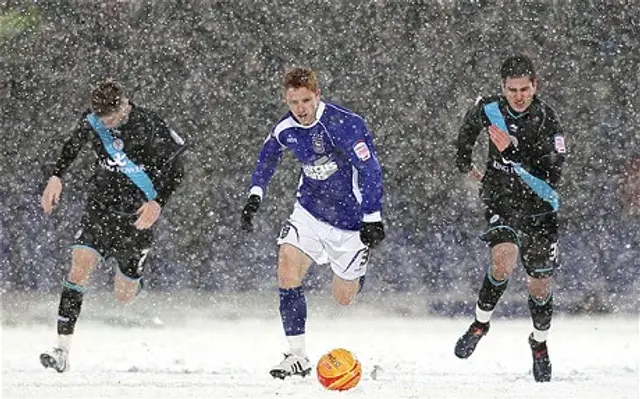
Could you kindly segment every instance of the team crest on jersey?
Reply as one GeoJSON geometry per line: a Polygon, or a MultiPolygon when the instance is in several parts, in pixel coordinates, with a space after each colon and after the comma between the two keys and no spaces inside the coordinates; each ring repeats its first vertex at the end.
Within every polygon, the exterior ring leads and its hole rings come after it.
{"type": "Polygon", "coordinates": [[[365,161],[369,159],[371,156],[370,150],[365,142],[361,140],[361,141],[357,142],[353,148],[357,156],[361,161],[365,161]]]}
{"type": "Polygon", "coordinates": [[[325,148],[324,141],[322,134],[314,134],[312,137],[312,148],[314,152],[318,154],[322,154],[325,152],[325,148]]]}
{"type": "Polygon", "coordinates": [[[565,144],[564,137],[560,135],[558,135],[554,137],[554,142],[555,148],[558,153],[562,154],[566,153],[566,149],[565,144]]]}
{"type": "Polygon", "coordinates": [[[122,151],[124,148],[124,143],[120,138],[119,140],[118,138],[113,140],[113,144],[112,144],[115,150],[116,149],[118,151],[122,151]]]}

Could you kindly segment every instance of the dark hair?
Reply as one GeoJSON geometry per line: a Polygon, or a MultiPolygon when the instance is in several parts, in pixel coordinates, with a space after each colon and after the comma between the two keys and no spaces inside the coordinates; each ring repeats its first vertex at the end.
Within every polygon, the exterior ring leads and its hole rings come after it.
{"type": "Polygon", "coordinates": [[[91,93],[91,108],[94,113],[99,116],[103,116],[111,114],[119,110],[126,99],[126,95],[123,87],[119,83],[111,79],[109,79],[97,84],[91,93]]]}
{"type": "Polygon", "coordinates": [[[503,81],[509,78],[513,78],[528,77],[532,81],[536,81],[536,73],[534,65],[530,58],[523,54],[519,54],[507,58],[502,64],[500,71],[501,77],[503,81]]]}

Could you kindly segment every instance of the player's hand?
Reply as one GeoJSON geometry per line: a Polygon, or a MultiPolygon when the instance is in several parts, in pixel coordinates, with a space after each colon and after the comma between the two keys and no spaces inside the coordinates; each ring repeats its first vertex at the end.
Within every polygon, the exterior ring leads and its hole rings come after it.
{"type": "Polygon", "coordinates": [[[491,140],[498,150],[502,153],[512,142],[511,136],[506,132],[505,132],[494,125],[489,125],[489,135],[491,140]]]}
{"type": "Polygon", "coordinates": [[[370,248],[373,248],[379,244],[385,237],[384,226],[380,220],[379,222],[362,222],[360,229],[360,238],[363,243],[370,248]]]}
{"type": "Polygon", "coordinates": [[[139,216],[135,223],[135,227],[140,230],[148,229],[157,221],[161,213],[162,207],[154,200],[145,203],[138,209],[136,213],[139,216]]]}
{"type": "Polygon", "coordinates": [[[41,205],[46,215],[52,214],[53,209],[59,202],[62,189],[62,183],[59,177],[55,176],[51,176],[49,179],[41,198],[41,205]]]}
{"type": "Polygon", "coordinates": [[[249,232],[253,232],[254,228],[253,227],[252,220],[258,210],[261,203],[261,199],[258,195],[252,194],[247,200],[247,202],[242,211],[241,216],[241,226],[242,230],[249,232]]]}
{"type": "Polygon", "coordinates": [[[474,180],[480,181],[482,180],[484,176],[482,172],[474,165],[472,165],[472,169],[471,170],[468,174],[469,177],[474,180]]]}

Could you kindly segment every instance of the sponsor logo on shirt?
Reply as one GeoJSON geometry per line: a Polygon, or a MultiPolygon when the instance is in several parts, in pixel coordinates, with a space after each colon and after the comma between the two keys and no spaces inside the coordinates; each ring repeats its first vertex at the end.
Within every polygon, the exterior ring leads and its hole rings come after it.
{"type": "Polygon", "coordinates": [[[125,166],[126,164],[123,158],[123,154],[121,157],[117,156],[114,160],[108,159],[106,161],[101,159],[97,164],[103,169],[112,172],[116,172],[128,174],[131,173],[137,173],[145,171],[146,167],[142,165],[125,166]]]}
{"type": "Polygon", "coordinates": [[[302,169],[306,176],[315,180],[326,180],[338,170],[338,166],[336,162],[331,160],[328,156],[323,156],[315,161],[313,165],[303,165],[302,169]]]}
{"type": "Polygon", "coordinates": [[[513,173],[512,168],[510,165],[506,165],[496,160],[494,160],[492,164],[492,167],[495,169],[505,173],[509,174],[513,173]]]}
{"type": "MultiPolygon", "coordinates": [[[[113,159],[107,159],[107,164],[111,166],[113,166],[122,167],[126,165],[125,155],[121,153],[116,153],[113,157],[113,159]]],[[[114,142],[114,148],[115,146],[115,140],[114,142]]]]}
{"type": "Polygon", "coordinates": [[[337,163],[331,161],[322,165],[303,165],[302,169],[305,175],[310,178],[316,180],[326,180],[335,173],[338,169],[337,163]]]}

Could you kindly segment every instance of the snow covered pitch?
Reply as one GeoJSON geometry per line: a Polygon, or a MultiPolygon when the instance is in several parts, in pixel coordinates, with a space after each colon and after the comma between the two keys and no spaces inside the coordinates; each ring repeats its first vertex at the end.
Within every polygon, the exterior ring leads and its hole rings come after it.
{"type": "Polygon", "coordinates": [[[454,343],[471,321],[467,318],[455,319],[435,317],[418,312],[391,311],[361,302],[348,309],[340,309],[324,296],[309,296],[308,349],[314,363],[326,351],[337,346],[351,349],[362,362],[364,375],[359,385],[351,391],[340,393],[325,391],[314,376],[276,381],[268,375],[269,367],[279,361],[285,345],[274,295],[247,295],[230,298],[222,295],[201,296],[187,300],[188,311],[178,311],[186,299],[173,294],[150,294],[125,310],[100,295],[89,296],[85,302],[83,315],[77,327],[71,355],[71,370],[64,374],[42,368],[38,361],[39,352],[54,344],[57,295],[32,296],[3,306],[2,351],[2,398],[336,398],[571,398],[640,398],[639,377],[640,342],[638,317],[617,315],[571,317],[560,315],[554,319],[549,347],[554,373],[552,383],[535,383],[531,374],[531,354],[526,341],[532,324],[528,319],[496,319],[474,355],[468,360],[457,359],[453,354],[454,343]]]}

